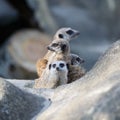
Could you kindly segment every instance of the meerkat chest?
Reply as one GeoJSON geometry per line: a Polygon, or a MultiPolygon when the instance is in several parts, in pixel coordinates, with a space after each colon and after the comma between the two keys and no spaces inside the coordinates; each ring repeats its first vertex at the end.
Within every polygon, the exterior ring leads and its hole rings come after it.
{"type": "Polygon", "coordinates": [[[59,76],[58,72],[52,71],[49,73],[49,81],[54,82],[59,81],[59,76]]]}
{"type": "Polygon", "coordinates": [[[68,57],[66,55],[53,53],[49,58],[48,62],[49,60],[49,64],[50,63],[54,61],[63,60],[63,61],[67,61],[68,59],[68,57]]]}

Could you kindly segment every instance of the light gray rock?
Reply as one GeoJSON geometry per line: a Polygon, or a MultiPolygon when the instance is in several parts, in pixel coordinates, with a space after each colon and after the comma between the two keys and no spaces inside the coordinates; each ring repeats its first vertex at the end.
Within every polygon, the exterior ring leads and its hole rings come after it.
{"type": "Polygon", "coordinates": [[[30,1],[32,0],[27,0],[28,4],[29,6],[30,4],[30,6],[34,11],[34,15],[37,21],[38,25],[42,27],[47,33],[49,33],[53,34],[58,28],[58,26],[55,20],[54,19],[53,14],[52,16],[51,12],[49,8],[48,1],[46,0],[42,1],[40,0],[36,0],[32,1],[34,0],[30,1]]]}
{"type": "Polygon", "coordinates": [[[69,120],[119,120],[120,118],[120,100],[119,102],[120,96],[120,41],[118,41],[112,45],[105,53],[102,57],[100,57],[98,61],[92,69],[91,71],[90,71],[83,77],[77,81],[72,83],[71,84],[62,86],[55,89],[53,94],[51,94],[51,99],[52,103],[50,107],[36,117],[36,120],[62,120],[60,119],[69,120]]]}
{"type": "Polygon", "coordinates": [[[36,69],[36,61],[44,56],[44,55],[47,51],[46,47],[50,42],[51,38],[49,35],[41,33],[40,31],[33,29],[24,29],[19,31],[18,31],[12,35],[11,36],[8,41],[4,46],[3,48],[0,48],[0,76],[5,77],[11,79],[32,79],[37,78],[36,69]]]}
{"type": "Polygon", "coordinates": [[[21,90],[5,80],[5,79],[0,78],[0,120],[29,120],[31,119],[45,108],[49,106],[50,102],[50,101],[38,96],[21,90]]]}

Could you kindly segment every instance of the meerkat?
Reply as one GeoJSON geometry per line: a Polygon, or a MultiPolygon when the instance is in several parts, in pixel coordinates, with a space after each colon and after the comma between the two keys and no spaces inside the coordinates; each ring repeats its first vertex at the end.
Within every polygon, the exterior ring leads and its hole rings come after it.
{"type": "Polygon", "coordinates": [[[70,54],[69,58],[71,61],[71,63],[69,65],[68,80],[68,83],[70,83],[80,78],[84,75],[85,75],[85,70],[81,65],[83,62],[84,64],[84,59],[80,58],[78,55],[74,54],[70,54]]]}
{"type": "Polygon", "coordinates": [[[34,88],[55,88],[60,85],[67,84],[68,80],[68,66],[65,61],[54,61],[54,62],[48,65],[47,66],[45,70],[42,74],[40,78],[35,80],[34,88]]]}
{"type": "MultiPolygon", "coordinates": [[[[80,34],[79,31],[75,30],[71,28],[63,28],[59,29],[56,33],[53,38],[53,41],[61,41],[59,40],[64,41],[68,41],[68,42],[73,39],[75,38],[80,34]]],[[[53,51],[49,50],[48,51],[44,57],[38,60],[36,65],[38,77],[39,75],[39,78],[46,67],[48,60],[51,56],[53,53],[53,51]]]]}

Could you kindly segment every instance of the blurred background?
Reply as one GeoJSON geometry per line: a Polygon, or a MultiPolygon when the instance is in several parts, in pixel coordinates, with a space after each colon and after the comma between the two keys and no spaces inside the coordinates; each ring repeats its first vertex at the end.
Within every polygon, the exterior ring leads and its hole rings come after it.
{"type": "Polygon", "coordinates": [[[0,77],[8,78],[25,79],[32,79],[37,78],[35,64],[38,58],[43,57],[46,52],[47,52],[46,47],[51,41],[53,36],[58,29],[62,27],[70,27],[80,31],[80,37],[70,42],[71,48],[71,52],[79,55],[86,61],[83,65],[88,72],[91,69],[101,54],[103,54],[106,49],[115,41],[119,39],[120,35],[120,0],[61,0],[0,0],[0,77]]]}

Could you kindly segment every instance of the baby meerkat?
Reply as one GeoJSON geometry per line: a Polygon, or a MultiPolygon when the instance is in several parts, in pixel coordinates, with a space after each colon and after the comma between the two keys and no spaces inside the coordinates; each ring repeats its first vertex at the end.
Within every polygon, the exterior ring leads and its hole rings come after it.
{"type": "Polygon", "coordinates": [[[71,62],[69,65],[68,79],[68,83],[70,83],[80,78],[84,75],[85,75],[85,69],[80,65],[85,62],[84,61],[84,60],[77,55],[75,54],[70,54],[70,58],[71,62]]]}
{"type": "Polygon", "coordinates": [[[67,84],[68,80],[68,76],[67,78],[68,72],[68,66],[65,61],[54,61],[54,62],[46,66],[48,67],[43,72],[40,78],[35,80],[34,88],[55,88],[60,85],[67,84]]]}
{"type": "MultiPolygon", "coordinates": [[[[73,39],[75,38],[80,34],[79,31],[75,30],[71,28],[62,28],[60,29],[56,32],[56,33],[53,38],[53,41],[57,42],[58,40],[58,42],[61,41],[68,41],[68,42],[73,39]]],[[[53,51],[49,50],[48,51],[44,57],[38,60],[36,65],[37,71],[38,76],[40,77],[43,71],[46,67],[47,63],[49,59],[53,53],[53,51]]]]}

